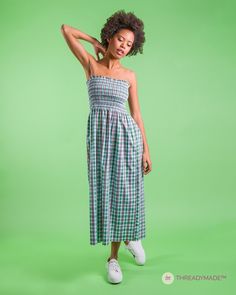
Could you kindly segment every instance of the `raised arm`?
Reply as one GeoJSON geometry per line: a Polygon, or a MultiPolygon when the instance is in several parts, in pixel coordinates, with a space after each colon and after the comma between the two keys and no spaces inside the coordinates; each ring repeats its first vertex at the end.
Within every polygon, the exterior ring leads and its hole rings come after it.
{"type": "Polygon", "coordinates": [[[70,49],[75,56],[79,61],[85,70],[85,71],[89,71],[89,63],[92,57],[94,60],[94,58],[84,47],[79,40],[80,39],[90,42],[94,47],[98,60],[99,58],[98,52],[99,53],[100,51],[103,55],[105,53],[105,49],[97,39],[77,29],[67,25],[63,24],[61,27],[61,31],[70,49]]]}

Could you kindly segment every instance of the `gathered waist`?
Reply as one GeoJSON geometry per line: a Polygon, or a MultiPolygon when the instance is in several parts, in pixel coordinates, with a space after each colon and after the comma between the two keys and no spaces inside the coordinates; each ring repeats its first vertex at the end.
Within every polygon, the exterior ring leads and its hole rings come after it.
{"type": "Polygon", "coordinates": [[[122,101],[119,99],[110,98],[106,99],[102,98],[97,98],[95,97],[94,99],[92,98],[89,99],[90,110],[95,109],[106,109],[108,110],[121,112],[126,114],[128,113],[125,106],[124,101],[122,101]]]}

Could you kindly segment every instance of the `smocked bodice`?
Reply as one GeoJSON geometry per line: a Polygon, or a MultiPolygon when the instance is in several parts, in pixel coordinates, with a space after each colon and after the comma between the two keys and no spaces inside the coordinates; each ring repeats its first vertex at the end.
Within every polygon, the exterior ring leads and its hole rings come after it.
{"type": "Polygon", "coordinates": [[[129,85],[130,87],[129,81],[105,76],[98,76],[92,75],[86,82],[88,87],[89,101],[90,109],[96,108],[111,109],[127,113],[126,109],[125,104],[128,99],[129,93],[129,85]]]}

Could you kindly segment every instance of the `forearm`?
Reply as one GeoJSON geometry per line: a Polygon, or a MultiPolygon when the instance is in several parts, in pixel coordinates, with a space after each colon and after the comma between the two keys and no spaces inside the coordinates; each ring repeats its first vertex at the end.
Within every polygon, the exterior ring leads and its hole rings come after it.
{"type": "Polygon", "coordinates": [[[134,119],[140,129],[142,135],[143,143],[143,153],[147,152],[148,154],[149,152],[149,148],[147,142],[145,130],[142,118],[138,118],[140,119],[134,119]]]}
{"type": "Polygon", "coordinates": [[[96,38],[89,35],[75,28],[65,24],[64,23],[61,27],[61,31],[62,29],[65,33],[69,33],[70,34],[77,39],[81,39],[87,41],[92,44],[98,40],[96,38]]]}

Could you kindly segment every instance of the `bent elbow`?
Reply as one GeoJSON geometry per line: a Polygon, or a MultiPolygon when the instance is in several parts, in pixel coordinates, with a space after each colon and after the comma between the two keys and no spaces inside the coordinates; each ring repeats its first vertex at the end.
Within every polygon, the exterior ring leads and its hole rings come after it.
{"type": "Polygon", "coordinates": [[[66,32],[68,27],[66,26],[68,25],[62,24],[61,27],[61,31],[66,32]]]}

